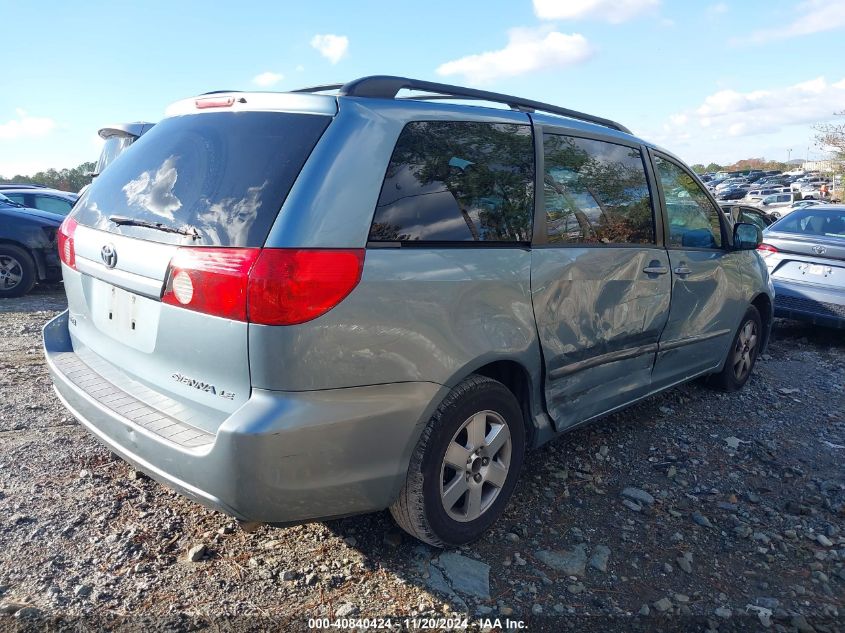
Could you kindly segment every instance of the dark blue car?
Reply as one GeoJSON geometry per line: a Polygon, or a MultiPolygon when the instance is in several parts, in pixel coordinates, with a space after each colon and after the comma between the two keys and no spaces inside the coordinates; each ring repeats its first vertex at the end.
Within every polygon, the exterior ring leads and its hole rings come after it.
{"type": "Polygon", "coordinates": [[[58,229],[63,219],[62,215],[23,206],[0,194],[0,299],[21,296],[30,291],[36,282],[57,281],[61,278],[60,260],[58,255],[56,237],[58,229]]]}

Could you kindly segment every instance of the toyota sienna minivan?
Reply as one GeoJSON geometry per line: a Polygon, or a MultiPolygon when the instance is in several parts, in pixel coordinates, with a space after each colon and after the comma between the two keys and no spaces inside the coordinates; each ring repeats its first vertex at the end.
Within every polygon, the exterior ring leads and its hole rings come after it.
{"type": "Polygon", "coordinates": [[[57,393],[67,408],[104,444],[137,468],[189,497],[242,520],[284,524],[389,509],[400,526],[419,539],[441,547],[474,540],[502,514],[529,450],[570,429],[702,375],[727,391],[742,388],[770,334],[773,292],[766,268],[755,251],[761,237],[755,225],[729,223],[711,195],[680,159],[637,138],[614,121],[517,97],[397,77],[367,77],[349,83],[286,93],[212,93],[181,101],[95,180],[61,228],[59,246],[69,309],[44,328],[44,348],[57,393]]]}

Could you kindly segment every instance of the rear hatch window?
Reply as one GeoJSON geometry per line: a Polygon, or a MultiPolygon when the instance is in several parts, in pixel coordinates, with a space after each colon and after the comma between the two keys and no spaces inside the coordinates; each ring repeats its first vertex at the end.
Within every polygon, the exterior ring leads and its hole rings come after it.
{"type": "Polygon", "coordinates": [[[79,224],[101,230],[158,242],[199,246],[261,247],[281,206],[307,158],[331,120],[330,116],[309,114],[268,112],[220,112],[172,117],[159,123],[116,159],[114,163],[96,179],[77,204],[74,215],[79,224]],[[128,219],[179,231],[169,232],[131,224],[128,219]]]}

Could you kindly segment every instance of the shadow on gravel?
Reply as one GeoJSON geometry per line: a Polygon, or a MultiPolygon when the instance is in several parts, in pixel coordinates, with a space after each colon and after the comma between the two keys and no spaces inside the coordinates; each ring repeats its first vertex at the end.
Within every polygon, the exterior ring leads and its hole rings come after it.
{"type": "Polygon", "coordinates": [[[24,313],[45,310],[64,310],[68,305],[62,284],[39,284],[28,294],[22,297],[4,299],[0,299],[0,313],[24,313]]]}
{"type": "Polygon", "coordinates": [[[831,348],[845,348],[845,329],[837,329],[812,325],[799,321],[784,319],[776,319],[774,323],[772,341],[776,343],[800,343],[831,348]]]}

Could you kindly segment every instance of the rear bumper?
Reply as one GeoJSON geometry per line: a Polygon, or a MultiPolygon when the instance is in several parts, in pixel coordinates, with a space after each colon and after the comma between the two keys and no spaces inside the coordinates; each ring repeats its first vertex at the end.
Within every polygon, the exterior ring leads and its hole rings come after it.
{"type": "Polygon", "coordinates": [[[820,325],[837,328],[845,328],[845,290],[791,282],[786,282],[773,279],[775,289],[774,314],[779,317],[807,321],[820,325]]]}
{"type": "Polygon", "coordinates": [[[113,409],[103,400],[124,403],[129,396],[115,397],[113,384],[93,378],[78,379],[79,370],[67,371],[69,357],[78,365],[73,353],[65,311],[45,326],[43,335],[46,360],[60,400],[103,444],[140,470],[194,500],[240,519],[284,524],[375,511],[387,507],[397,495],[406,474],[410,456],[424,426],[447,388],[426,381],[308,392],[278,392],[254,389],[249,400],[222,423],[209,440],[180,443],[179,436],[156,431],[152,426],[139,423],[113,409]]]}

